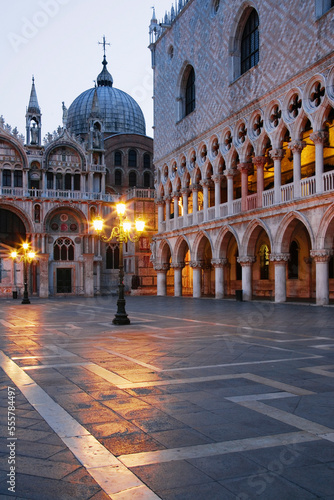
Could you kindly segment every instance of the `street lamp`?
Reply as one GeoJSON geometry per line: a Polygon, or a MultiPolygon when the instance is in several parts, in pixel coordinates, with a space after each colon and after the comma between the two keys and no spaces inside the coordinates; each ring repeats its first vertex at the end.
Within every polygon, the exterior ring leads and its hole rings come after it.
{"type": "Polygon", "coordinates": [[[26,242],[21,245],[23,246],[17,251],[12,251],[10,255],[14,262],[16,260],[19,262],[23,261],[24,275],[24,291],[23,298],[21,304],[31,304],[28,295],[28,266],[34,259],[36,255],[31,249],[29,243],[26,242]]]}
{"type": "Polygon", "coordinates": [[[119,281],[118,290],[117,311],[113,320],[113,324],[118,325],[123,325],[130,324],[130,321],[125,310],[124,281],[123,243],[127,243],[128,240],[134,242],[138,240],[145,227],[145,222],[139,219],[135,220],[135,227],[133,228],[131,222],[125,216],[126,207],[124,203],[118,203],[116,206],[116,210],[119,220],[118,226],[113,227],[109,237],[102,234],[104,224],[104,220],[100,217],[93,220],[93,226],[102,241],[107,242],[111,241],[112,239],[116,239],[119,243],[119,281]],[[131,234],[132,229],[136,231],[135,233],[131,234]]]}

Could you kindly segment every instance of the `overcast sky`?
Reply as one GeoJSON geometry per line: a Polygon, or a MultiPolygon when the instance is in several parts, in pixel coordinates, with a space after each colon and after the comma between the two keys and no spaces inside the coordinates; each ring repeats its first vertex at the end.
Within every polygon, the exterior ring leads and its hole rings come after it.
{"type": "Polygon", "coordinates": [[[94,86],[94,81],[102,69],[103,49],[98,43],[104,35],[111,46],[107,46],[106,52],[109,72],[113,75],[114,86],[130,94],[142,108],[145,117],[147,135],[152,136],[153,115],[152,90],[152,73],[150,56],[148,28],[152,14],[151,6],[155,5],[157,18],[161,20],[166,10],[170,11],[173,0],[73,0],[4,0],[2,5],[0,39],[1,54],[0,73],[0,113],[12,127],[17,126],[20,133],[25,134],[25,115],[30,95],[32,74],[34,75],[38,99],[42,114],[42,137],[62,124],[62,100],[68,108],[75,98],[84,91],[94,86]]]}

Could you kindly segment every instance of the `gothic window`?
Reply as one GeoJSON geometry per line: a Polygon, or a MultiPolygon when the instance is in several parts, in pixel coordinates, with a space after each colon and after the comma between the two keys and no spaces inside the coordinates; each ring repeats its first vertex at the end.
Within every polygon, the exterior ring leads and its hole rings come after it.
{"type": "Polygon", "coordinates": [[[120,151],[116,151],[114,154],[114,162],[115,166],[121,166],[122,164],[122,153],[120,151]]]}
{"type": "Polygon", "coordinates": [[[144,174],[144,188],[150,188],[151,181],[151,177],[150,173],[146,172],[144,174]]]}
{"type": "Polygon", "coordinates": [[[269,279],[269,249],[267,245],[263,244],[262,246],[261,244],[259,255],[260,253],[260,278],[261,280],[265,280],[269,279]]]}
{"type": "Polygon", "coordinates": [[[129,175],[129,187],[135,187],[137,183],[137,177],[135,172],[130,172],[129,175]]]}
{"type": "Polygon", "coordinates": [[[51,172],[47,172],[47,189],[53,189],[54,185],[53,187],[53,173],[51,172]]]}
{"type": "Polygon", "coordinates": [[[119,269],[119,246],[115,244],[111,244],[110,246],[109,244],[106,250],[106,269],[119,269]]]}
{"type": "Polygon", "coordinates": [[[122,171],[118,169],[116,170],[115,171],[115,185],[117,186],[121,186],[122,184],[122,171]]]}
{"type": "Polygon", "coordinates": [[[147,169],[145,168],[149,169],[151,166],[151,162],[150,155],[146,153],[145,152],[143,159],[144,168],[147,169]]]}
{"type": "Polygon", "coordinates": [[[56,189],[59,190],[63,189],[63,177],[61,173],[57,173],[56,176],[56,189]]]}
{"type": "Polygon", "coordinates": [[[290,258],[288,262],[288,279],[298,279],[298,262],[299,250],[298,245],[296,241],[292,241],[289,248],[290,258]]]}
{"type": "Polygon", "coordinates": [[[129,150],[128,157],[128,166],[131,167],[137,167],[137,154],[135,150],[129,150]]]}
{"type": "Polygon", "coordinates": [[[15,170],[14,173],[14,187],[22,187],[23,185],[23,172],[20,170],[15,170]]]}
{"type": "Polygon", "coordinates": [[[90,207],[90,219],[93,220],[95,219],[97,214],[96,208],[97,207],[94,206],[90,207]]]}
{"type": "Polygon", "coordinates": [[[4,169],[3,172],[3,184],[1,184],[5,187],[11,187],[11,170],[7,169],[4,169]]]}
{"type": "Polygon", "coordinates": [[[80,191],[81,187],[81,178],[80,174],[75,174],[74,177],[74,190],[76,191],[80,191]]]}
{"type": "Polygon", "coordinates": [[[39,204],[36,204],[34,207],[34,221],[38,223],[40,223],[40,216],[41,208],[39,204]]]}
{"type": "Polygon", "coordinates": [[[258,15],[255,9],[252,9],[245,26],[242,37],[241,42],[241,75],[247,71],[252,67],[256,65],[259,61],[259,30],[258,32],[259,20],[258,15]]]}
{"type": "Polygon", "coordinates": [[[192,67],[188,76],[186,84],[185,99],[185,116],[186,116],[192,112],[195,108],[195,73],[193,68],[192,67]]]}
{"type": "Polygon", "coordinates": [[[74,259],[74,244],[72,240],[68,238],[58,238],[54,244],[54,260],[57,261],[61,260],[62,261],[73,261],[74,259]]]}
{"type": "Polygon", "coordinates": [[[71,190],[71,174],[67,173],[66,175],[65,173],[65,190],[71,190]]]}

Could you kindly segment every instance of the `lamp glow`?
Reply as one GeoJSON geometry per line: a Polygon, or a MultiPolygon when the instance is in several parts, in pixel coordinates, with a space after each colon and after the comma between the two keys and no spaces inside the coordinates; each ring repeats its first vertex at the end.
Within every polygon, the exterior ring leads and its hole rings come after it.
{"type": "Polygon", "coordinates": [[[18,255],[19,254],[15,251],[12,251],[10,255],[12,257],[10,258],[16,259],[18,255]]]}
{"type": "Polygon", "coordinates": [[[145,227],[145,222],[143,220],[139,219],[137,219],[135,223],[137,232],[143,232],[145,227]]]}
{"type": "Polygon", "coordinates": [[[127,219],[125,219],[123,223],[123,227],[124,231],[129,232],[130,232],[131,228],[131,222],[127,219]]]}
{"type": "Polygon", "coordinates": [[[118,215],[121,216],[123,216],[125,214],[126,206],[124,203],[118,203],[116,206],[116,210],[118,215]]]}
{"type": "Polygon", "coordinates": [[[98,232],[101,232],[103,228],[104,222],[102,218],[98,218],[93,220],[93,225],[94,229],[98,232]]]}

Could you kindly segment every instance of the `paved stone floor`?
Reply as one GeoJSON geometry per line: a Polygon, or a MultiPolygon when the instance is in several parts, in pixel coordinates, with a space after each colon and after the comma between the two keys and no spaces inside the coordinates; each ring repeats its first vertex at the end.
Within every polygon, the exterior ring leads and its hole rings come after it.
{"type": "Polygon", "coordinates": [[[334,499],[334,308],[264,302],[244,302],[168,297],[128,297],[127,310],[132,324],[128,326],[113,326],[112,321],[116,307],[116,298],[101,297],[96,299],[32,300],[31,305],[21,305],[19,301],[1,301],[0,306],[0,401],[1,407],[0,498],[48,500],[78,499],[151,500],[240,500],[255,499],[285,500],[334,499]]]}

